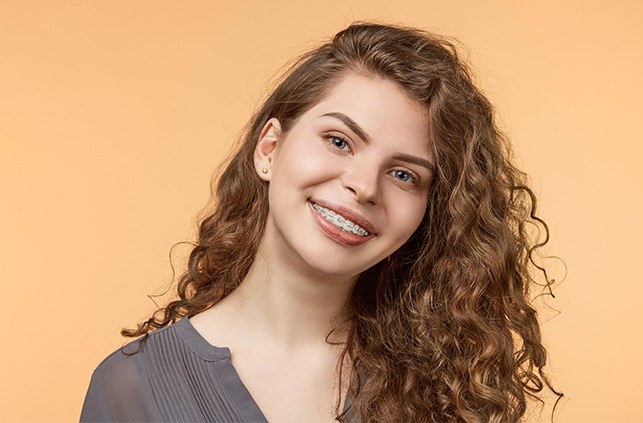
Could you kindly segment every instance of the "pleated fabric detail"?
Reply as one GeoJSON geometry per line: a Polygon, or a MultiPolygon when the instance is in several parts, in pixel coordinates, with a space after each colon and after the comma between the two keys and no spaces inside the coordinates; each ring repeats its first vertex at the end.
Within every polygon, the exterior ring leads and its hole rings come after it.
{"type": "Polygon", "coordinates": [[[236,378],[230,362],[228,349],[210,346],[198,345],[189,345],[182,337],[178,330],[186,331],[188,337],[193,336],[190,331],[186,317],[165,330],[158,331],[150,336],[144,349],[144,359],[154,396],[164,420],[169,421],[194,422],[199,421],[222,422],[266,421],[247,392],[238,392],[239,384],[227,385],[236,378]],[[246,410],[239,409],[232,398],[241,396],[245,394],[248,399],[245,404],[246,410]],[[205,350],[206,354],[199,354],[199,349],[205,350]]]}

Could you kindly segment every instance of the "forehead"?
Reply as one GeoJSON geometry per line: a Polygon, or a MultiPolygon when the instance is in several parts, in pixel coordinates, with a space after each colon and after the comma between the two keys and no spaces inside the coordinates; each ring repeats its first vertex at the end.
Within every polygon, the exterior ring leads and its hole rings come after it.
{"type": "Polygon", "coordinates": [[[396,83],[387,79],[354,73],[347,73],[333,85],[327,94],[312,108],[306,113],[309,119],[320,119],[324,114],[336,112],[343,113],[350,117],[366,131],[372,139],[390,143],[407,145],[417,152],[428,150],[429,121],[427,108],[424,104],[412,98],[396,83]]]}

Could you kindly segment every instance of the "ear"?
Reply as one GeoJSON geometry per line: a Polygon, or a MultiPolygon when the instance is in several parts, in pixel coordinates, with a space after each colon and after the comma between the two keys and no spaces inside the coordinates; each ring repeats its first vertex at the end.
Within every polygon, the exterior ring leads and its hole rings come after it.
{"type": "Polygon", "coordinates": [[[281,127],[279,120],[275,118],[271,118],[266,123],[262,129],[256,146],[254,152],[254,160],[255,168],[260,178],[266,181],[269,181],[272,173],[272,163],[277,153],[279,147],[278,142],[282,134],[281,127]]]}

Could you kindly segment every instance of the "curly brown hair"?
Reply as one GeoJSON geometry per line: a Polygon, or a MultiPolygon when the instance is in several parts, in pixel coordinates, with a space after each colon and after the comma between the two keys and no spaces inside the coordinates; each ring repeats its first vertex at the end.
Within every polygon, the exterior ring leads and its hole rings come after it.
{"type": "MultiPolygon", "coordinates": [[[[226,168],[217,178],[212,211],[200,221],[198,239],[189,257],[188,268],[178,281],[178,297],[134,329],[121,331],[127,337],[146,335],[187,315],[192,316],[209,308],[240,286],[256,257],[268,214],[268,184],[257,176],[252,156],[261,130],[269,118],[278,118],[285,134],[296,119],[322,99],[337,80],[348,71],[390,79],[428,108],[431,141],[437,167],[423,220],[408,242],[393,254],[362,273],[353,288],[346,306],[350,312],[348,336],[340,362],[349,356],[351,377],[359,380],[357,386],[350,385],[353,406],[363,422],[403,421],[426,422],[519,422],[524,416],[529,398],[544,402],[538,395],[545,384],[560,398],[543,371],[547,358],[535,309],[529,304],[530,285],[537,283],[529,272],[534,266],[543,273],[550,289],[546,271],[534,262],[534,251],[545,244],[550,236],[546,223],[536,216],[536,197],[528,185],[527,176],[512,164],[512,153],[506,137],[498,129],[491,104],[472,81],[471,73],[450,40],[418,29],[368,23],[355,23],[315,50],[306,53],[287,71],[286,76],[254,115],[233,154],[221,166],[226,168]],[[535,222],[545,228],[546,238],[543,242],[533,241],[526,224],[535,222]]],[[[335,411],[339,415],[340,397],[335,411]]]]}

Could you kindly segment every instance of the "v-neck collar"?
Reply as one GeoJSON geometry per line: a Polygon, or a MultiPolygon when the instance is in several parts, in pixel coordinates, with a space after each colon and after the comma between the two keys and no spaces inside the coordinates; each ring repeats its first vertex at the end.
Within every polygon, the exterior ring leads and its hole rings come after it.
{"type": "Polygon", "coordinates": [[[230,351],[229,347],[221,347],[210,344],[196,329],[192,324],[187,315],[174,324],[175,325],[179,335],[192,351],[206,361],[216,362],[220,365],[215,367],[219,379],[222,385],[226,387],[226,391],[230,394],[230,398],[235,405],[242,416],[244,421],[253,422],[268,423],[267,419],[250,393],[240,378],[230,359],[230,351]]]}
{"type": "MultiPolygon", "coordinates": [[[[241,379],[238,373],[232,364],[230,357],[231,353],[229,347],[225,346],[215,346],[209,343],[196,329],[190,321],[187,315],[175,323],[176,328],[179,335],[192,351],[207,361],[220,362],[224,365],[218,369],[218,375],[221,379],[222,384],[228,388],[233,396],[231,399],[237,405],[245,420],[251,422],[269,423],[267,419],[241,379]]],[[[344,399],[344,412],[350,407],[351,403],[350,395],[347,393],[344,399]]]]}

